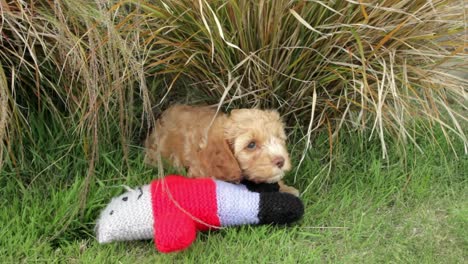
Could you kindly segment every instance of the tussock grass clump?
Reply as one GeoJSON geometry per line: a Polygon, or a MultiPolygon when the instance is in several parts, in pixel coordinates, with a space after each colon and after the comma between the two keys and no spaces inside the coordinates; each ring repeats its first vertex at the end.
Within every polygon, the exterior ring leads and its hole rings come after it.
{"type": "MultiPolygon", "coordinates": [[[[197,94],[207,103],[220,102],[223,107],[253,106],[278,108],[289,125],[301,129],[308,147],[313,132],[320,128],[328,128],[331,147],[340,129],[360,130],[380,139],[383,157],[387,156],[386,144],[388,132],[398,140],[416,142],[413,119],[427,119],[427,131],[431,132],[434,126],[441,126],[447,134],[454,133],[467,145],[466,130],[463,125],[466,121],[467,80],[460,73],[466,70],[466,19],[461,2],[436,0],[432,1],[393,0],[381,1],[187,1],[95,1],[23,2],[0,0],[2,17],[0,28],[0,121],[1,153],[9,152],[9,159],[17,159],[22,150],[14,143],[27,129],[28,112],[46,109],[54,114],[88,146],[91,159],[95,156],[98,139],[111,141],[116,129],[123,145],[128,145],[131,136],[151,114],[151,106],[158,108],[184,93],[197,94]]],[[[188,97],[188,102],[199,102],[188,97]]]]}
{"type": "Polygon", "coordinates": [[[148,34],[143,34],[146,43],[152,46],[148,63],[148,73],[170,73],[169,92],[178,79],[213,98],[225,103],[241,105],[279,108],[291,125],[299,124],[308,138],[313,130],[325,126],[330,130],[330,141],[337,135],[337,131],[343,127],[371,131],[371,135],[380,136],[383,156],[387,155],[384,135],[389,132],[402,141],[416,141],[411,128],[413,119],[423,118],[455,133],[466,143],[466,137],[461,124],[467,120],[461,111],[465,111],[467,80],[456,76],[448,70],[458,63],[464,64],[458,70],[466,69],[466,51],[465,20],[459,4],[448,1],[311,1],[241,1],[163,1],[159,4],[140,3],[144,16],[149,22],[148,34]],[[446,62],[452,62],[451,66],[446,67],[446,62]]]}
{"type": "Polygon", "coordinates": [[[32,134],[27,123],[31,112],[50,112],[70,134],[76,136],[87,150],[87,159],[93,161],[96,155],[98,138],[107,138],[111,135],[120,134],[120,141],[126,146],[134,126],[132,122],[138,117],[133,112],[135,95],[142,99],[144,107],[150,108],[141,58],[138,32],[121,32],[117,24],[126,18],[125,12],[111,9],[111,5],[104,2],[83,0],[75,1],[11,1],[1,0],[0,41],[0,76],[1,108],[0,135],[1,139],[0,156],[7,151],[14,165],[24,151],[21,141],[22,137],[32,134]]]}

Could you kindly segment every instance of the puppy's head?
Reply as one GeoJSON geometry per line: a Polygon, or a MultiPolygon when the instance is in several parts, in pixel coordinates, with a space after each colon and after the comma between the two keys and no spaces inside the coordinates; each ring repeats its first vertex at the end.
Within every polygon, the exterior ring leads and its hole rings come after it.
{"type": "Polygon", "coordinates": [[[242,109],[232,111],[224,127],[225,131],[225,135],[231,144],[234,155],[246,179],[259,183],[263,182],[270,183],[277,182],[284,176],[285,172],[291,170],[291,165],[285,142],[286,138],[283,124],[278,113],[273,110],[242,109]]]}

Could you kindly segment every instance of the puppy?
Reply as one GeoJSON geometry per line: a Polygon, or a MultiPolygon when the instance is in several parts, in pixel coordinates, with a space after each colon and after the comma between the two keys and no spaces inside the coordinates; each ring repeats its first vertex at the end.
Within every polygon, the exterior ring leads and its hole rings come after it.
{"type": "Polygon", "coordinates": [[[154,128],[145,141],[145,162],[156,167],[159,154],[175,166],[187,168],[188,177],[203,177],[210,176],[217,179],[235,182],[239,182],[244,178],[256,183],[279,183],[281,191],[299,195],[298,190],[284,184],[281,180],[286,172],[291,169],[291,162],[285,145],[286,137],[283,124],[278,113],[273,110],[245,109],[232,110],[230,114],[216,113],[216,109],[206,106],[175,105],[166,110],[156,122],[154,128]]]}

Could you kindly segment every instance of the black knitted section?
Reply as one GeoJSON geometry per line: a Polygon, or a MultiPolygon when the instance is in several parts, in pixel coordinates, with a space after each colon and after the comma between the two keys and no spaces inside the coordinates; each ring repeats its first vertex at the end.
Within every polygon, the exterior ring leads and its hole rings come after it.
{"type": "Polygon", "coordinates": [[[258,216],[261,224],[288,224],[298,220],[303,216],[304,212],[304,206],[301,200],[297,197],[291,194],[287,193],[279,193],[272,192],[268,193],[260,193],[260,203],[259,212],[258,216]]]}
{"type": "Polygon", "coordinates": [[[277,183],[255,183],[251,181],[245,179],[241,181],[241,184],[245,185],[249,191],[262,193],[263,192],[278,192],[279,190],[279,184],[277,183]]]}

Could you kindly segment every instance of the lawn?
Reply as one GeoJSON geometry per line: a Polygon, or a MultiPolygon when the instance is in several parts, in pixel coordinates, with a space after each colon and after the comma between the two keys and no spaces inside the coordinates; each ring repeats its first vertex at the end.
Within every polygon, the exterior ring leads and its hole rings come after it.
{"type": "MultiPolygon", "coordinates": [[[[466,173],[468,166],[467,156],[463,154],[463,144],[455,140],[452,148],[446,142],[442,132],[435,132],[436,138],[419,138],[418,143],[423,153],[411,144],[403,148],[390,140],[388,146],[389,159],[382,159],[379,141],[348,132],[340,134],[329,159],[329,146],[326,133],[317,133],[301,167],[287,175],[286,180],[304,192],[301,196],[305,204],[305,215],[301,221],[289,227],[269,226],[246,226],[199,234],[196,242],[185,252],[166,255],[157,252],[151,241],[124,242],[101,245],[96,242],[93,232],[95,219],[110,198],[124,191],[123,185],[135,186],[147,183],[156,175],[156,171],[143,165],[141,148],[135,141],[131,147],[128,161],[124,161],[120,144],[100,144],[94,175],[87,179],[89,164],[86,159],[89,147],[47,116],[31,116],[31,136],[23,138],[26,164],[17,164],[8,157],[0,175],[1,200],[0,258],[2,263],[34,262],[87,263],[304,263],[324,262],[357,263],[465,263],[467,258],[468,234],[468,187],[466,173]],[[88,179],[90,183],[87,195],[85,186],[88,179]]],[[[291,143],[293,158],[297,165],[300,155],[291,143]]]]}

